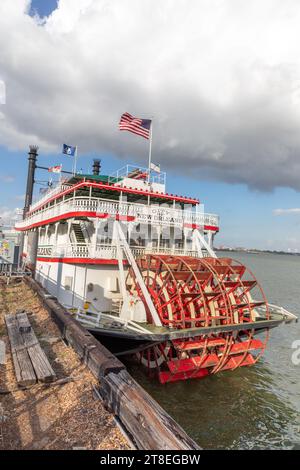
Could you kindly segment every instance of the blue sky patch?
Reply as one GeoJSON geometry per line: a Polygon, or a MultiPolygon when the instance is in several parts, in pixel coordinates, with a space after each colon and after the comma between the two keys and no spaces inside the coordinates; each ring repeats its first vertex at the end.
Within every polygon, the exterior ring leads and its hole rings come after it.
{"type": "Polygon", "coordinates": [[[41,17],[48,16],[57,8],[58,0],[32,0],[31,5],[30,12],[30,16],[34,16],[36,12],[41,17]]]}

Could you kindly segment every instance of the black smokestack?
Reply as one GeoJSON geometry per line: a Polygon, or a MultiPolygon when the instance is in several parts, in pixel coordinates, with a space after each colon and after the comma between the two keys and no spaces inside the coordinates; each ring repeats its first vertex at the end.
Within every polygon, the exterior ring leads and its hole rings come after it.
{"type": "Polygon", "coordinates": [[[25,202],[23,216],[24,218],[26,214],[27,213],[32,202],[33,189],[34,183],[34,178],[35,174],[36,164],[38,153],[37,154],[38,148],[38,146],[30,145],[29,148],[30,148],[28,160],[28,171],[27,182],[25,198],[25,202]]]}
{"type": "Polygon", "coordinates": [[[100,174],[101,168],[101,160],[97,159],[94,159],[93,162],[93,175],[98,176],[100,174]]]}

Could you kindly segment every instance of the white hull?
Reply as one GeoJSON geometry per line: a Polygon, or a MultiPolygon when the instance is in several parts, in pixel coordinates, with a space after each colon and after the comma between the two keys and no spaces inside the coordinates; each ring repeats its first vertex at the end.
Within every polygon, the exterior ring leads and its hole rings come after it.
{"type": "Polygon", "coordinates": [[[47,291],[58,299],[60,303],[68,308],[78,308],[82,309],[85,302],[91,302],[96,310],[102,312],[109,312],[113,310],[114,302],[121,299],[118,277],[118,270],[116,265],[90,265],[72,264],[60,262],[49,262],[37,261],[35,278],[40,282],[47,291]]]}

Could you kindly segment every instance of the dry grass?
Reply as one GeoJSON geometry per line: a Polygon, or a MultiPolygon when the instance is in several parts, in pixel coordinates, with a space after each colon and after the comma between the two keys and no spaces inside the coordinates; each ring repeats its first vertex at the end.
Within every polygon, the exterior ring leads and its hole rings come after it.
{"type": "Polygon", "coordinates": [[[5,366],[0,366],[0,389],[10,393],[0,395],[0,449],[71,449],[75,447],[82,447],[88,449],[128,449],[128,444],[116,426],[112,416],[104,409],[101,402],[94,397],[92,385],[98,382],[81,362],[71,347],[67,347],[61,339],[59,330],[51,319],[48,313],[41,305],[36,295],[23,282],[19,283],[15,282],[7,287],[0,279],[0,335],[6,343],[7,351],[7,360],[5,366]],[[37,384],[26,390],[18,389],[15,377],[4,320],[4,313],[15,313],[19,308],[31,312],[29,319],[43,347],[58,378],[73,377],[77,380],[61,385],[51,385],[37,384]]]}

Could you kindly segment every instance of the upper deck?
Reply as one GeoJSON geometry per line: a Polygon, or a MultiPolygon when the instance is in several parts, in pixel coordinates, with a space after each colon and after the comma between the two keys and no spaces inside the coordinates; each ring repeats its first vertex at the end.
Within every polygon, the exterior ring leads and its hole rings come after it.
{"type": "Polygon", "coordinates": [[[199,200],[195,198],[166,193],[165,189],[166,177],[164,172],[153,175],[148,179],[146,169],[128,166],[109,176],[103,175],[77,175],[59,183],[31,205],[25,219],[16,223],[16,229],[22,231],[27,230],[72,218],[80,218],[84,217],[105,219],[110,217],[127,222],[133,222],[160,225],[175,226],[185,228],[202,228],[206,230],[218,231],[219,225],[219,217],[214,214],[205,214],[199,200]]]}

